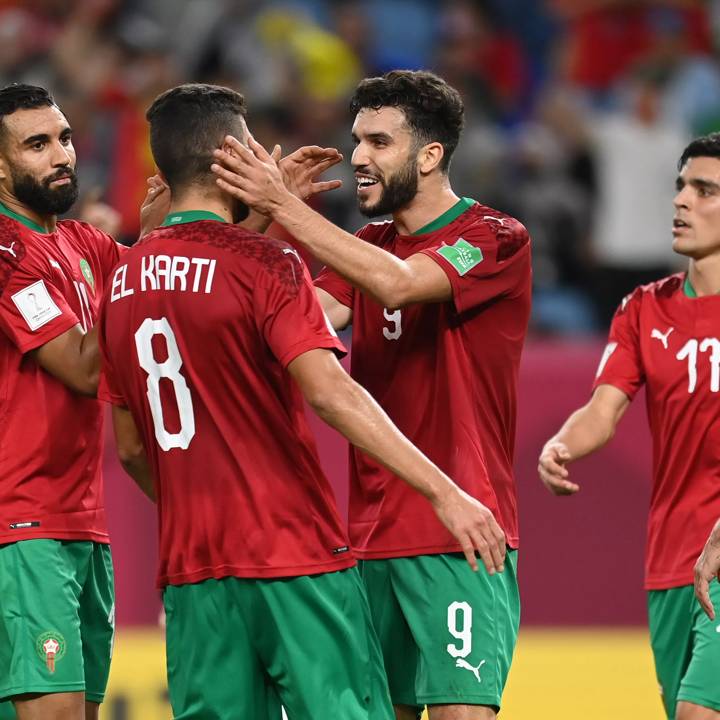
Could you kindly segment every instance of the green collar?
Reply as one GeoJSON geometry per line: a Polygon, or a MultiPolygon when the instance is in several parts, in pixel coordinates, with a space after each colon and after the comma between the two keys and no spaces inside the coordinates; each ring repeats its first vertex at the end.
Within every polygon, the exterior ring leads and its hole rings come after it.
{"type": "Polygon", "coordinates": [[[50,234],[46,229],[28,218],[13,211],[2,203],[0,203],[0,213],[9,217],[24,225],[35,232],[38,232],[44,234],[50,234]]]}
{"type": "Polygon", "coordinates": [[[202,210],[197,210],[193,211],[182,211],[168,214],[160,227],[171,226],[205,220],[211,220],[226,223],[225,219],[215,213],[202,210]]]}
{"type": "Polygon", "coordinates": [[[473,199],[463,197],[449,209],[433,221],[414,232],[410,235],[416,236],[433,232],[449,224],[476,203],[473,199]]]}
{"type": "Polygon", "coordinates": [[[688,298],[692,298],[694,299],[698,297],[698,296],[695,290],[692,286],[689,279],[689,274],[686,274],[684,283],[683,288],[685,294],[688,298]]]}

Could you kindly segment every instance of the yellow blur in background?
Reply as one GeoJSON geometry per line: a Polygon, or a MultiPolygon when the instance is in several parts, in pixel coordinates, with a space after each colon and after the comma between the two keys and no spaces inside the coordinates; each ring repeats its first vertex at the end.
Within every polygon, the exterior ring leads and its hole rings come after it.
{"type": "MultiPolygon", "coordinates": [[[[662,720],[664,716],[654,675],[647,631],[642,629],[554,629],[526,629],[521,631],[500,717],[504,720],[662,720]]],[[[100,713],[101,720],[170,720],[172,714],[167,700],[163,637],[160,630],[123,630],[118,633],[107,696],[100,713]]]]}

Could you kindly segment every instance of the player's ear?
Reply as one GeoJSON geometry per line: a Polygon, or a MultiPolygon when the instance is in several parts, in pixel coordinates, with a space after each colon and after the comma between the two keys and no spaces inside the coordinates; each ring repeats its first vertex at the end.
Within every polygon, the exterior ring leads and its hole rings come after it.
{"type": "Polygon", "coordinates": [[[444,149],[441,143],[437,142],[432,142],[422,147],[418,154],[418,168],[421,174],[428,174],[438,168],[444,156],[444,149]]]}

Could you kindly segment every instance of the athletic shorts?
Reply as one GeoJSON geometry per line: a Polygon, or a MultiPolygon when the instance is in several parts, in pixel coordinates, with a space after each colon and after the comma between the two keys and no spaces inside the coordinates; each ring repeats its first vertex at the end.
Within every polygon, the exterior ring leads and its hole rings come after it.
{"type": "MultiPolygon", "coordinates": [[[[720,620],[710,621],[695,598],[693,585],[669,589],[648,591],[649,627],[657,677],[667,717],[674,720],[677,701],[685,701],[720,711],[720,620]]],[[[710,595],[716,610],[720,610],[720,584],[714,581],[710,585],[710,595]]]]}
{"type": "Polygon", "coordinates": [[[508,550],[504,572],[490,576],[481,564],[477,573],[472,572],[463,554],[426,555],[414,557],[361,561],[360,571],[367,590],[374,624],[380,638],[393,704],[415,707],[419,714],[424,705],[445,704],[485,705],[499,709],[518,633],[520,609],[517,575],[517,551],[508,550]]]}
{"type": "Polygon", "coordinates": [[[378,640],[371,624],[365,593],[356,567],[341,571],[313,576],[262,580],[231,577],[178,586],[167,586],[163,595],[167,618],[166,641],[169,694],[175,720],[238,720],[281,720],[281,703],[292,720],[315,720],[320,717],[347,720],[394,720],[378,640]]]}
{"type": "Polygon", "coordinates": [[[4,702],[0,702],[0,720],[16,720],[17,717],[14,708],[12,701],[6,701],[4,702]]]}
{"type": "Polygon", "coordinates": [[[108,678],[114,635],[114,593],[112,560],[109,546],[88,541],[65,541],[41,539],[20,541],[0,546],[0,700],[27,693],[84,692],[86,701],[100,703],[103,699],[108,678]]]}

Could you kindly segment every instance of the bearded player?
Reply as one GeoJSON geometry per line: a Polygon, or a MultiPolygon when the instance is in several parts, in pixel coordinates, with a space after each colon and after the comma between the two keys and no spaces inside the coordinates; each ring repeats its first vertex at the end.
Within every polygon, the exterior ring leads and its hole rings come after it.
{"type": "MultiPolygon", "coordinates": [[[[568,463],[600,449],[613,435],[618,423],[640,387],[645,385],[648,419],[653,440],[653,484],[648,530],[645,569],[651,641],[666,717],[677,720],[718,720],[720,716],[720,637],[714,624],[693,601],[693,567],[720,509],[720,325],[720,134],[713,134],[691,142],[680,157],[673,227],[673,250],[689,258],[689,270],[638,288],[623,300],[614,317],[608,343],[599,366],[590,403],[573,413],[555,436],[544,446],[539,463],[540,478],[555,495],[575,494],[580,486],[569,479],[568,463]]],[[[720,600],[720,588],[716,582],[706,590],[705,607],[720,600]]],[[[705,556],[697,565],[702,575],[705,556]]]]}
{"type": "Polygon", "coordinates": [[[19,719],[78,720],[97,717],[107,681],[114,629],[113,573],[102,494],[102,408],[95,398],[99,361],[93,328],[106,278],[119,257],[119,248],[109,236],[85,223],[57,219],[57,215],[68,211],[78,196],[71,125],[45,89],[26,85],[11,85],[0,90],[0,360],[2,389],[0,407],[0,699],[12,699],[19,719]]]}
{"type": "Polygon", "coordinates": [[[457,487],[401,435],[376,404],[342,369],[335,355],[344,349],[327,322],[299,254],[290,246],[231,225],[242,207],[215,184],[210,168],[214,148],[223,148],[226,133],[246,138],[244,97],[229,89],[205,84],[176,87],[157,98],[148,112],[153,155],[170,188],[173,202],[163,226],[132,248],[117,269],[103,306],[100,340],[105,366],[103,396],[113,403],[113,416],[121,461],[149,495],[157,494],[160,526],[160,585],[164,587],[170,696],[175,718],[279,718],[278,697],[292,720],[390,718],[392,714],[377,639],[371,626],[364,591],[303,414],[303,396],[322,418],[409,483],[420,499],[476,568],[475,551],[493,568],[502,566],[504,535],[488,510],[457,487]]]}
{"type": "Polygon", "coordinates": [[[359,209],[370,218],[391,213],[393,220],[368,224],[353,237],[290,196],[273,161],[257,143],[249,144],[254,153],[227,139],[237,157],[216,153],[219,186],[281,224],[328,268],[317,280],[318,295],[335,328],[353,325],[352,376],[368,389],[405,435],[490,511],[505,533],[508,550],[502,573],[490,564],[477,575],[468,571],[457,544],[425,505],[360,448],[351,450],[350,537],[360,559],[374,620],[381,640],[391,693],[398,719],[416,718],[427,704],[431,720],[494,718],[499,708],[517,636],[519,604],[516,570],[518,538],[515,486],[512,467],[516,417],[516,389],[519,360],[529,318],[531,282],[529,237],[524,227],[513,218],[453,192],[447,173],[463,126],[463,103],[458,93],[440,78],[428,72],[397,71],[361,82],[350,104],[355,113],[353,161],[359,209]]]}

